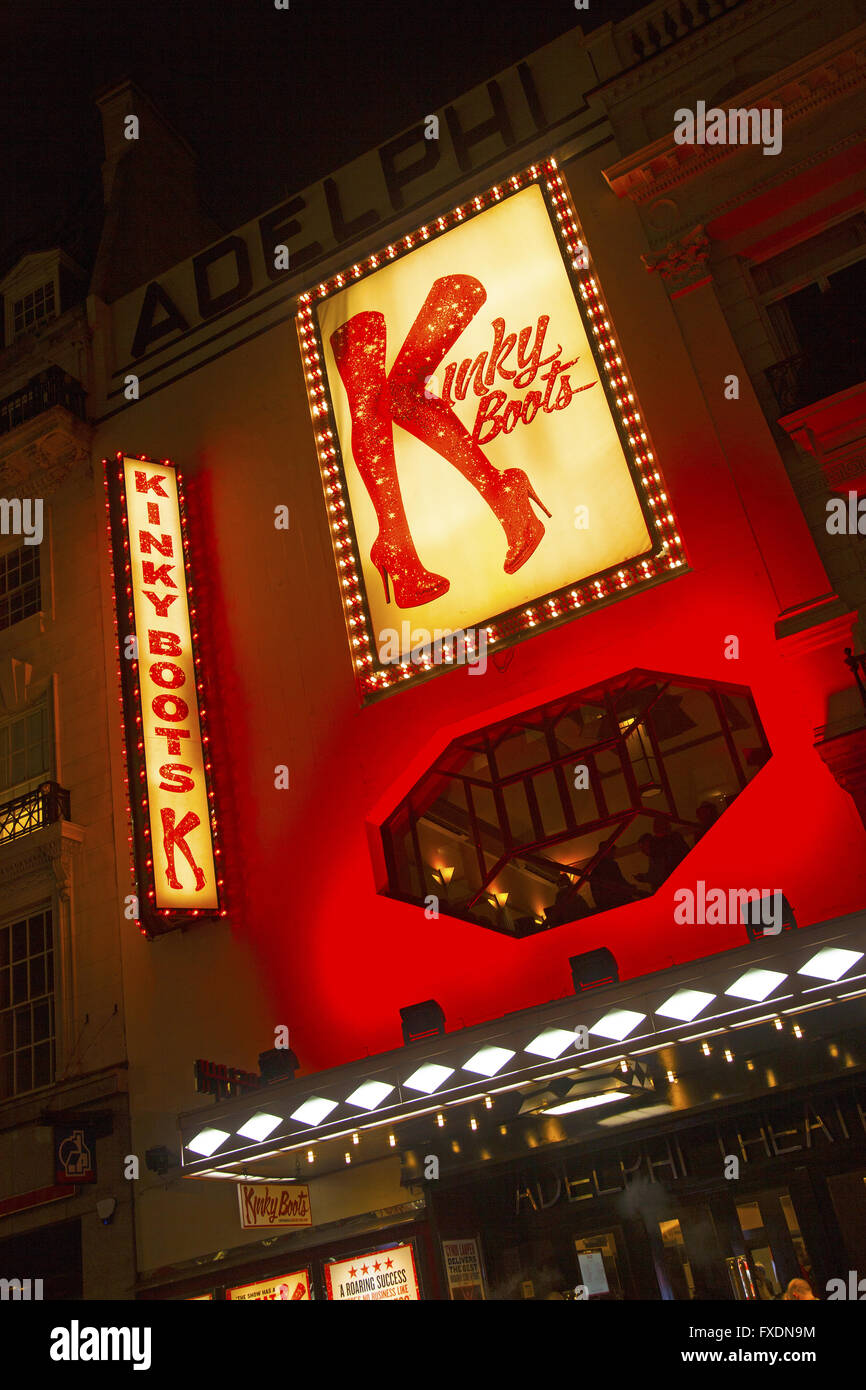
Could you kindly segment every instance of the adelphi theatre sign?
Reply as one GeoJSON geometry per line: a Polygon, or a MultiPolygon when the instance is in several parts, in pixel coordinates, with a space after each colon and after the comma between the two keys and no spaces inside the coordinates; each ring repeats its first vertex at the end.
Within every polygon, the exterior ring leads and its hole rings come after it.
{"type": "Polygon", "coordinates": [[[298,324],[350,646],[361,694],[366,700],[441,669],[459,656],[513,641],[668,574],[684,564],[681,544],[658,468],[565,187],[552,160],[522,172],[301,296],[298,324]]]}
{"type": "Polygon", "coordinates": [[[221,911],[215,820],[194,621],[195,609],[190,599],[182,485],[171,462],[121,456],[104,462],[118,621],[118,650],[125,718],[125,739],[133,830],[139,920],[147,934],[156,934],[221,911]]]}

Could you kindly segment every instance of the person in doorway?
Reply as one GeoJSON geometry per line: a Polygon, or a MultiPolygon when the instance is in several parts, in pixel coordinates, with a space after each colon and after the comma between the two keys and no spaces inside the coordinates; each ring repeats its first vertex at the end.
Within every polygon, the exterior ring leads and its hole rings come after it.
{"type": "Polygon", "coordinates": [[[771,1301],[774,1297],[766,1269],[761,1263],[756,1262],[755,1267],[755,1283],[757,1294],[759,1299],[767,1301],[771,1301]]]}

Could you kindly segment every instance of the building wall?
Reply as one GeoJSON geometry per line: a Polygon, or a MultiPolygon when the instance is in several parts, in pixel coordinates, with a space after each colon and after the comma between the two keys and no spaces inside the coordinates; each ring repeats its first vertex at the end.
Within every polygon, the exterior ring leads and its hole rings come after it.
{"type": "MultiPolygon", "coordinates": [[[[174,1141],[174,1115],[192,1104],[192,1060],[203,1055],[250,1069],[283,1024],[306,1072],[397,1045],[400,1006],[435,996],[454,1028],[567,993],[569,955],[608,944],[625,978],[738,945],[730,927],[676,927],[671,916],[674,889],[700,879],[722,888],[754,883],[784,890],[804,925],[862,907],[866,885],[863,824],[811,745],[832,696],[849,683],[839,653],[852,627],[838,604],[833,621],[777,641],[779,617],[831,591],[748,373],[756,325],[747,312],[728,328],[718,296],[731,306],[728,272],[674,302],[640,259],[653,250],[637,210],[617,198],[602,173],[637,144],[671,129],[658,114],[610,139],[603,124],[578,158],[561,154],[566,135],[546,135],[547,152],[560,155],[663,472],[689,559],[689,572],[517,645],[506,671],[492,664],[483,680],[457,669],[361,710],[353,679],[294,323],[294,294],[315,281],[318,269],[295,274],[269,298],[227,310],[220,323],[226,350],[215,357],[197,330],[155,343],[139,364],[141,399],[125,406],[118,394],[144,286],[112,307],[113,334],[99,345],[94,459],[121,451],[176,460],[186,476],[205,677],[211,699],[215,779],[226,857],[229,918],[149,942],[117,917],[125,989],[135,1152],[174,1141]],[[749,685],[758,705],[774,757],[661,893],[594,922],[515,941],[383,897],[379,825],[437,753],[457,734],[635,667],[749,685]],[[743,383],[738,411],[727,410],[721,392],[728,371],[743,383]],[[290,507],[289,531],[274,529],[274,508],[290,507]],[[275,789],[275,769],[289,767],[289,789],[275,789]],[[731,636],[738,638],[739,657],[727,659],[731,636]]],[[[227,1200],[219,1195],[157,1198],[153,1182],[136,1209],[142,1268],[214,1245],[217,1228],[199,1213],[227,1200]]],[[[358,235],[331,264],[349,262],[530,160],[531,153],[498,155],[494,165],[432,195],[423,206],[358,235]]],[[[119,715],[107,699],[117,904],[130,892],[119,715]]],[[[99,565],[102,623],[100,682],[111,697],[117,685],[108,553],[101,539],[92,563],[99,565]]],[[[734,181],[765,178],[769,161],[751,150],[734,181]]],[[[95,469],[89,505],[98,512],[102,484],[95,469]]],[[[170,282],[192,284],[188,262],[170,282]]]]}
{"type": "MultiPolygon", "coordinates": [[[[115,829],[108,731],[116,725],[116,694],[107,681],[102,649],[99,555],[104,536],[104,513],[93,483],[100,478],[90,461],[88,426],[60,406],[0,436],[0,494],[44,501],[44,538],[40,548],[43,611],[0,631],[0,718],[21,714],[45,696],[52,714],[53,779],[69,792],[71,818],[0,843],[0,923],[6,924],[49,906],[53,922],[56,1064],[52,1083],[0,1103],[0,1202],[55,1184],[50,1114],[109,1112],[96,1143],[97,1182],[69,1189],[68,1199],[0,1216],[0,1264],[5,1239],[80,1218],[84,1297],[131,1297],[134,1278],[131,1184],[124,1178],[124,1157],[129,1151],[121,942],[124,903],[114,894],[115,829]],[[112,1195],[119,1205],[112,1226],[104,1228],[96,1214],[96,1200],[112,1195]]],[[[67,326],[48,331],[52,346],[40,356],[37,341],[27,347],[29,374],[48,365],[64,365],[87,383],[75,356],[84,319],[80,311],[67,326]]],[[[0,393],[20,389],[22,353],[13,348],[0,393]]],[[[22,545],[21,536],[0,535],[0,554],[22,545]]]]}

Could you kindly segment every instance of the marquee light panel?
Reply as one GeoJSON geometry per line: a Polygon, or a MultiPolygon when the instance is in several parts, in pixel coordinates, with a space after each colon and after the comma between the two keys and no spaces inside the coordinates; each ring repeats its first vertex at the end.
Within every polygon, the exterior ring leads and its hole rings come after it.
{"type": "MultiPolygon", "coordinates": [[[[796,981],[799,994],[809,993],[818,968],[840,972],[821,998],[791,1005],[784,1012],[815,1011],[864,993],[851,990],[843,977],[863,959],[863,929],[849,933],[850,948],[841,945],[836,924],[827,931],[833,944],[820,948],[820,928],[766,947],[762,966],[747,965],[751,950],[740,950],[737,961],[707,958],[700,982],[695,977],[695,963],[673,972],[666,989],[660,984],[637,996],[630,985],[605,987],[598,995],[539,1008],[534,1032],[523,1021],[500,1020],[493,1038],[485,1024],[431,1040],[426,1058],[423,1044],[358,1063],[351,1075],[320,1073],[314,1081],[331,1095],[303,1095],[303,1081],[274,1088],[268,1103],[286,1117],[268,1139],[283,1153],[309,1146],[312,1129],[318,1142],[378,1128],[390,1133],[389,1144],[395,1147],[394,1127],[408,1119],[483,1100],[489,1110],[498,1096],[578,1072],[580,1077],[570,1092],[555,1101],[566,1104],[578,1097],[577,1086],[596,1094],[606,1089],[598,1070],[618,1066],[616,1084],[625,1085],[619,1074],[641,1069],[623,1055],[623,1041],[643,1023],[640,1049],[626,1045],[629,1059],[673,1046],[696,1044],[719,1035],[772,1025],[784,1030],[782,1019],[762,1002],[786,980],[796,981]],[[686,1016],[707,998],[698,1012],[712,1009],[703,1028],[695,1033],[686,1016]],[[578,1029],[586,1027],[591,1040],[589,1047],[577,1047],[578,1029]],[[612,1007],[617,996],[638,1007],[612,1007]],[[359,1125],[358,1108],[368,1110],[359,1125]]],[[[202,1118],[191,1115],[186,1123],[184,1166],[198,1169],[204,1164],[197,1148],[202,1118]]],[[[232,1112],[237,1109],[236,1135],[244,1139],[251,1108],[226,1105],[216,1118],[220,1124],[233,1125],[232,1112]]],[[[261,1157],[250,1143],[225,1148],[222,1164],[261,1157]]]]}

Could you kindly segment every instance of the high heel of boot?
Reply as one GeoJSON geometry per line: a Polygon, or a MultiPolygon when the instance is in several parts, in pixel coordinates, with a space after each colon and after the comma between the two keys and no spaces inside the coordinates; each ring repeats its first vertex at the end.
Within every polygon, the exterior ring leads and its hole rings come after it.
{"type": "Polygon", "coordinates": [[[387,570],[384,563],[379,563],[373,556],[372,550],[371,553],[371,561],[379,573],[384,588],[386,605],[390,604],[389,580],[387,570]]]}
{"type": "Polygon", "coordinates": [[[545,506],[537,495],[531,484],[527,482],[527,488],[528,494],[531,499],[550,520],[552,518],[552,514],[545,506]]]}
{"type": "Polygon", "coordinates": [[[394,599],[397,607],[405,609],[424,605],[445,594],[450,588],[450,581],[445,577],[426,570],[409,543],[398,546],[378,538],[371,547],[370,557],[382,580],[385,593],[386,604],[390,603],[389,576],[392,582],[394,599]]]}
{"type": "Polygon", "coordinates": [[[509,547],[503,568],[506,573],[513,574],[526,563],[539,545],[545,534],[544,524],[534,513],[530,505],[530,498],[549,519],[551,514],[538,497],[527,475],[521,469],[509,469],[502,474],[500,491],[494,507],[505,532],[509,547]]]}

